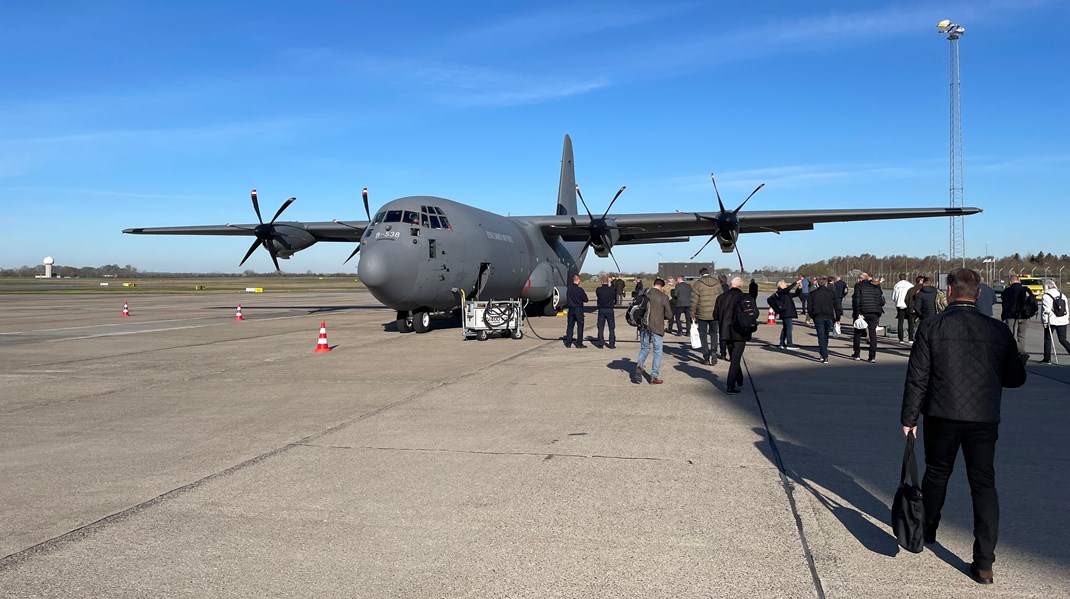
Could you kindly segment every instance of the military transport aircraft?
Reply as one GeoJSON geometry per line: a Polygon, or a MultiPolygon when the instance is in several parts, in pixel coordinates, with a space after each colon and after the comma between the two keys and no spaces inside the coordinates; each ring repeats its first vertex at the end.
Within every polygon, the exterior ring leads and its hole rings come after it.
{"type": "Polygon", "coordinates": [[[621,187],[601,217],[591,214],[576,184],[571,139],[565,135],[555,216],[503,216],[439,197],[415,196],[392,199],[371,218],[366,187],[362,195],[368,221],[288,222],[276,220],[296,198],[287,199],[268,223],[262,220],[256,192],[252,191],[252,201],[259,223],[124,229],[123,233],[178,235],[243,235],[256,237],[240,264],[244,264],[259,245],[265,248],[278,271],[278,258],[286,258],[321,241],[359,243],[349,258],[359,253],[358,276],[377,300],[396,311],[398,331],[424,333],[430,328],[430,313],[458,309],[462,292],[469,298],[489,299],[526,298],[533,309],[551,313],[563,302],[565,286],[580,269],[589,248],[599,257],[611,257],[615,245],[686,242],[693,235],[712,236],[699,251],[715,239],[724,253],[739,252],[736,246],[740,233],[810,230],[815,223],[966,215],[981,212],[978,208],[949,208],[740,211],[761,185],[735,210],[726,209],[715,186],[720,211],[609,215],[610,209],[625,187],[621,187]],[[577,213],[577,196],[588,214],[577,213]]]}

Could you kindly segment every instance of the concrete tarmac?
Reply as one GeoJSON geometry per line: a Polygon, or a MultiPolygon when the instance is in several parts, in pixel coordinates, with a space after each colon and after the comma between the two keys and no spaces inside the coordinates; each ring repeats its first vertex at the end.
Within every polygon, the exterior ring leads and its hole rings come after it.
{"type": "MultiPolygon", "coordinates": [[[[1070,411],[1070,366],[1031,366],[1027,386],[1005,392],[997,464],[1002,517],[994,586],[982,587],[969,579],[972,515],[961,459],[952,481],[937,545],[916,555],[899,550],[889,528],[889,504],[897,486],[903,441],[898,420],[908,346],[882,342],[877,364],[850,361],[849,340],[833,340],[831,364],[818,363],[813,328],[796,324],[794,352],[774,347],[780,326],[763,326],[745,354],[747,382],[740,396],[723,393],[727,364],[703,366],[681,337],[668,336],[660,386],[632,382],[638,345],[620,313],[617,350],[562,347],[563,318],[532,319],[525,339],[464,340],[447,321],[426,335],[394,333],[392,313],[363,292],[313,294],[132,296],[128,319],[117,296],[4,296],[0,321],[0,597],[895,597],[1070,597],[1070,523],[1062,504],[1070,489],[1070,442],[1064,430],[1070,411]],[[332,353],[312,353],[324,319],[332,353]],[[232,320],[239,301],[246,321],[232,320]]],[[[1040,326],[1029,337],[1034,359],[1040,359],[1040,326]]]]}

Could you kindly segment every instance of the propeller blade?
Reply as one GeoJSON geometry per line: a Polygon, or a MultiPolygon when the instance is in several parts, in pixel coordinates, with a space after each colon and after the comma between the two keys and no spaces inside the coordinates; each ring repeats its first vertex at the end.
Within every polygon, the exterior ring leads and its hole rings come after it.
{"type": "Polygon", "coordinates": [[[626,188],[626,186],[622,186],[615,195],[611,201],[605,212],[602,217],[602,219],[605,219],[612,207],[615,202],[620,196],[626,188]]]}
{"type": "Polygon", "coordinates": [[[362,191],[362,195],[363,203],[366,213],[367,218],[369,222],[371,221],[368,196],[368,190],[366,186],[362,191]]]}
{"type": "Polygon", "coordinates": [[[270,255],[275,267],[276,272],[281,273],[281,269],[278,262],[277,257],[275,252],[270,249],[268,249],[270,255]]]}
{"type": "Polygon", "coordinates": [[[274,223],[277,218],[281,215],[286,208],[296,200],[295,196],[287,199],[279,209],[271,220],[269,224],[274,223]]]}
{"type": "Polygon", "coordinates": [[[360,247],[359,243],[355,249],[343,263],[344,264],[348,263],[348,261],[354,257],[360,250],[361,246],[360,247]]]}
{"type": "Polygon", "coordinates": [[[254,188],[251,192],[251,197],[253,206],[259,222],[263,225],[260,209],[258,203],[257,193],[254,188]]]}
{"type": "Polygon", "coordinates": [[[608,252],[615,265],[617,274],[618,273],[622,272],[613,254],[611,249],[609,249],[608,252]]]}
{"type": "Polygon", "coordinates": [[[244,264],[249,258],[261,242],[259,236],[252,244],[242,260],[239,265],[239,267],[243,266],[244,264]]]}
{"type": "Polygon", "coordinates": [[[741,275],[745,270],[740,252],[737,244],[735,248],[735,251],[739,260],[740,267],[740,271],[741,275]]]}
{"type": "Polygon", "coordinates": [[[715,236],[711,236],[709,240],[691,257],[692,260],[706,247],[714,240],[716,236],[714,235],[715,236]]]}
{"type": "Polygon", "coordinates": [[[593,216],[590,211],[583,198],[578,185],[577,184],[576,189],[577,195],[588,214],[590,220],[592,221],[594,220],[593,216]]]}
{"type": "Polygon", "coordinates": [[[738,214],[739,212],[751,197],[753,197],[757,191],[764,187],[765,183],[763,182],[752,192],[738,208],[733,211],[733,214],[738,214]]]}
{"type": "Polygon", "coordinates": [[[711,180],[713,183],[719,206],[721,212],[725,212],[726,210],[724,206],[720,195],[717,186],[715,178],[713,173],[711,173],[711,180]]]}

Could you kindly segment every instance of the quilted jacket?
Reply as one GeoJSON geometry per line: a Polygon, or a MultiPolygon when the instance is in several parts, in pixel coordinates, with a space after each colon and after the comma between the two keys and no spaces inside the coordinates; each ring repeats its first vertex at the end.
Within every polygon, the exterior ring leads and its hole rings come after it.
{"type": "Polygon", "coordinates": [[[884,312],[883,307],[885,303],[883,292],[880,286],[869,281],[861,281],[855,285],[852,297],[852,306],[853,318],[857,318],[860,315],[880,316],[884,312]]]}
{"type": "Polygon", "coordinates": [[[1026,373],[1010,329],[1003,323],[982,314],[973,302],[953,302],[942,314],[924,321],[915,337],[908,364],[901,416],[902,426],[917,426],[919,413],[947,419],[975,422],[999,422],[1002,388],[1020,387],[1026,382],[1026,373]]]}

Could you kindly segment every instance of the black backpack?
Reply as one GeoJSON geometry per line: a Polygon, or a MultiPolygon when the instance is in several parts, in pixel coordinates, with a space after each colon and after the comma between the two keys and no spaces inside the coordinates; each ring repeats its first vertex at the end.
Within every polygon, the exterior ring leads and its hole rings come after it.
{"type": "Polygon", "coordinates": [[[649,324],[649,298],[644,290],[640,290],[634,297],[626,312],[626,322],[630,325],[639,328],[646,328],[649,324]]]}
{"type": "Polygon", "coordinates": [[[767,302],[768,306],[773,309],[775,313],[779,314],[782,310],[780,303],[780,299],[777,293],[774,293],[767,297],[767,302]]]}
{"type": "Polygon", "coordinates": [[[1020,318],[1027,319],[1033,318],[1039,310],[1038,303],[1036,297],[1031,290],[1023,286],[1023,302],[1020,308],[1020,318]]]}
{"type": "Polygon", "coordinates": [[[754,298],[747,294],[743,294],[738,301],[733,316],[732,326],[737,332],[744,333],[752,333],[758,330],[758,310],[754,298]]]}
{"type": "Polygon", "coordinates": [[[1052,312],[1055,317],[1063,317],[1067,315],[1067,304],[1064,296],[1061,294],[1057,297],[1048,293],[1047,295],[1052,298],[1052,312]]]}

